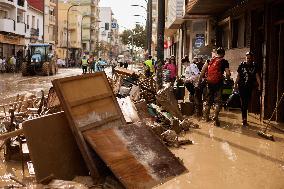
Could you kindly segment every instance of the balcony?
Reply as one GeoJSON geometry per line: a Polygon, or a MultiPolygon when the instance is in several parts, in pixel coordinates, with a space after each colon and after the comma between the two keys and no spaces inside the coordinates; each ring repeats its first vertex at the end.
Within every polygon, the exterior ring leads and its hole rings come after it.
{"type": "Polygon", "coordinates": [[[169,29],[178,29],[183,22],[184,21],[183,18],[185,14],[185,0],[169,0],[169,6],[167,15],[166,28],[169,29]]]}
{"type": "Polygon", "coordinates": [[[17,6],[18,4],[17,8],[18,6],[18,11],[21,11],[26,12],[27,10],[27,1],[25,0],[17,0],[17,6]]]}
{"type": "Polygon", "coordinates": [[[26,33],[26,28],[24,23],[17,23],[16,28],[16,34],[24,36],[26,33]]]}
{"type": "Polygon", "coordinates": [[[31,38],[36,39],[36,41],[39,37],[39,29],[37,28],[38,29],[32,28],[31,27],[30,34],[31,38]]]}
{"type": "Polygon", "coordinates": [[[4,32],[15,33],[15,29],[16,25],[15,21],[10,19],[0,19],[0,31],[4,32]]]}
{"type": "Polygon", "coordinates": [[[14,0],[0,0],[0,4],[2,4],[10,8],[15,8],[16,4],[15,4],[14,0]]]}

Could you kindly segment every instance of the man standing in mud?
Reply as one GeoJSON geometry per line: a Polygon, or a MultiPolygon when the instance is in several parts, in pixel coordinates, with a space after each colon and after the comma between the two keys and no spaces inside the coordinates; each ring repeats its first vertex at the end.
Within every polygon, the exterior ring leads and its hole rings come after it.
{"type": "Polygon", "coordinates": [[[228,78],[230,78],[231,74],[229,69],[229,65],[228,61],[224,59],[225,51],[225,50],[221,47],[217,49],[217,56],[212,58],[210,62],[205,64],[202,69],[202,71],[199,78],[199,82],[198,86],[200,87],[202,80],[206,73],[207,87],[206,103],[204,113],[205,120],[208,122],[210,119],[209,120],[210,109],[213,104],[214,100],[215,102],[215,107],[214,122],[215,126],[220,126],[219,118],[218,118],[222,103],[222,99],[223,79],[223,74],[225,71],[227,79],[228,78]]]}

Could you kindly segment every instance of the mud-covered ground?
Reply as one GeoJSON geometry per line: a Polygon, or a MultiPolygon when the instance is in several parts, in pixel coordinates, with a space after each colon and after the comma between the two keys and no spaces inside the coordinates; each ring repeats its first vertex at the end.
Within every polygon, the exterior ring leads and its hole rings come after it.
{"type": "MultiPolygon", "coordinates": [[[[193,119],[194,122],[200,124],[201,128],[194,130],[190,133],[184,134],[184,138],[193,140],[196,144],[186,146],[176,149],[171,149],[174,154],[182,159],[189,172],[175,178],[155,188],[161,189],[215,189],[256,189],[260,188],[267,189],[284,189],[284,133],[275,129],[269,132],[274,135],[276,142],[269,141],[258,136],[256,132],[263,127],[255,115],[249,115],[249,122],[250,126],[247,128],[241,128],[241,117],[239,111],[223,111],[220,116],[221,122],[221,128],[214,127],[212,123],[207,123],[193,119]]],[[[24,94],[28,92],[35,94],[39,94],[40,90],[44,90],[46,94],[51,85],[51,80],[57,78],[81,74],[81,69],[60,69],[58,75],[46,77],[39,76],[29,77],[23,77],[19,74],[0,74],[0,104],[6,103],[11,100],[18,94],[24,94]]],[[[0,156],[0,187],[15,183],[9,179],[10,174],[15,176],[20,180],[24,179],[21,168],[21,162],[6,162],[3,158],[3,149],[0,156]]],[[[25,169],[25,180],[30,176],[25,169]]]]}

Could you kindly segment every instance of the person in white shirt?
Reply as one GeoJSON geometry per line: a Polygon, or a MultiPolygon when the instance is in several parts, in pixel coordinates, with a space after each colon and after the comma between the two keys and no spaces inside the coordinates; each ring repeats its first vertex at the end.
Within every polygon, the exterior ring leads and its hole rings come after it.
{"type": "Polygon", "coordinates": [[[193,101],[194,101],[196,115],[198,119],[201,119],[202,115],[202,93],[201,89],[198,88],[199,77],[200,75],[200,71],[195,63],[190,63],[187,56],[181,61],[184,62],[186,65],[187,63],[187,66],[185,70],[185,85],[188,90],[190,93],[190,100],[193,101]]]}
{"type": "Polygon", "coordinates": [[[193,88],[197,87],[199,75],[200,75],[200,70],[199,72],[197,65],[193,63],[190,63],[190,62],[187,56],[181,60],[184,65],[186,65],[185,74],[185,85],[190,94],[190,100],[193,100],[194,95],[195,91],[195,89],[193,88]]]}
{"type": "Polygon", "coordinates": [[[5,70],[4,67],[3,61],[1,56],[0,59],[0,72],[3,73],[3,71],[5,70]]]}

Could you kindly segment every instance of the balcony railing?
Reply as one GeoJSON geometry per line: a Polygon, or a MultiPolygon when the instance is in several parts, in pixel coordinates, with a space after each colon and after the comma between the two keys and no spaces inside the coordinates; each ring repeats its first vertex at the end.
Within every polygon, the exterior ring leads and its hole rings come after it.
{"type": "Polygon", "coordinates": [[[30,32],[31,36],[33,36],[38,37],[39,35],[39,29],[37,28],[38,29],[32,28],[31,28],[30,32]]]}

